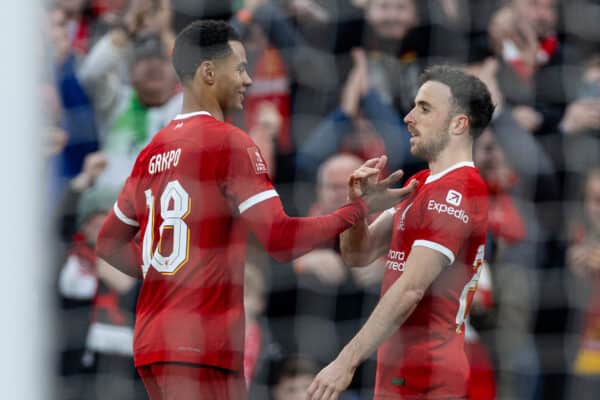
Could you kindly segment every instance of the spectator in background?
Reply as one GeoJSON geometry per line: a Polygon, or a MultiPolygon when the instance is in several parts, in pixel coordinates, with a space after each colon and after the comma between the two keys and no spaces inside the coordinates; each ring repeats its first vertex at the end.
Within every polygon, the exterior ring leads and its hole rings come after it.
{"type": "Polygon", "coordinates": [[[80,201],[82,194],[87,190],[93,187],[97,179],[106,168],[107,163],[105,155],[101,152],[95,152],[87,155],[84,161],[82,170],[78,175],[71,179],[63,195],[62,200],[58,215],[59,234],[62,239],[63,243],[69,244],[76,233],[78,228],[77,221],[77,205],[80,201]]]}
{"type": "Polygon", "coordinates": [[[100,179],[100,184],[118,186],[122,184],[129,173],[135,159],[139,152],[155,132],[167,124],[178,112],[181,106],[182,98],[176,89],[177,85],[175,74],[169,62],[167,45],[165,37],[172,35],[168,21],[166,6],[149,10],[141,5],[141,0],[135,0],[125,18],[125,24],[110,31],[96,44],[84,61],[79,71],[79,78],[90,96],[97,116],[101,142],[101,148],[108,158],[108,168],[100,179]],[[129,84],[122,75],[129,66],[129,84]],[[131,62],[127,62],[130,54],[131,62]]]}
{"type": "Polygon", "coordinates": [[[54,110],[52,119],[55,126],[63,129],[67,136],[67,140],[64,149],[56,160],[56,174],[63,182],[56,188],[62,193],[65,181],[77,175],[81,170],[85,156],[90,153],[98,150],[98,136],[96,127],[95,114],[89,97],[82,86],[77,74],[79,60],[69,41],[68,29],[62,11],[55,11],[49,14],[47,30],[51,53],[51,79],[57,92],[56,104],[50,109],[54,110]]]}
{"type": "Polygon", "coordinates": [[[576,200],[575,196],[582,184],[583,179],[589,168],[597,164],[600,159],[600,53],[591,56],[583,66],[580,80],[577,86],[576,98],[567,107],[565,113],[560,124],[560,134],[557,138],[555,148],[562,152],[557,156],[562,160],[563,174],[563,196],[565,200],[570,201],[576,200]]]}
{"type": "Polygon", "coordinates": [[[80,56],[84,56],[89,50],[103,29],[102,24],[99,23],[98,16],[92,6],[92,0],[54,0],[53,18],[61,19],[61,24],[65,27],[67,34],[67,39],[70,47],[75,55],[80,56]]]}
{"type": "Polygon", "coordinates": [[[486,249],[486,259],[490,265],[495,297],[495,318],[493,336],[489,337],[487,332],[481,331],[484,342],[488,343],[497,361],[497,387],[499,399],[532,398],[539,389],[540,377],[540,355],[534,341],[534,328],[539,308],[540,296],[541,269],[556,267],[556,259],[552,256],[550,239],[560,225],[560,210],[557,206],[558,192],[554,165],[536,138],[516,122],[510,104],[506,102],[497,80],[498,63],[495,59],[489,58],[481,62],[470,64],[467,70],[485,82],[491,93],[496,109],[494,119],[475,144],[475,159],[488,188],[490,198],[488,242],[486,249]]]}
{"type": "Polygon", "coordinates": [[[412,107],[412,103],[418,87],[418,76],[421,70],[431,64],[463,59],[466,53],[465,41],[458,31],[452,28],[452,24],[441,22],[452,18],[448,14],[453,8],[434,4],[429,8],[427,2],[411,0],[372,0],[365,3],[365,16],[366,26],[363,34],[362,45],[366,50],[369,62],[369,76],[371,85],[379,91],[386,103],[393,104],[402,114],[406,114],[412,107]],[[437,21],[430,17],[434,10],[439,16],[437,21]]]}
{"type": "Polygon", "coordinates": [[[279,355],[279,346],[274,342],[264,313],[266,306],[266,286],[263,271],[252,263],[246,263],[244,274],[244,304],[246,320],[246,326],[244,346],[244,374],[249,390],[249,398],[259,399],[268,397],[267,381],[268,367],[279,355]]]}
{"type": "Polygon", "coordinates": [[[274,369],[275,375],[272,392],[272,400],[302,400],[306,399],[306,392],[312,380],[318,371],[318,366],[313,360],[302,355],[290,355],[283,359],[274,369]]]}
{"type": "Polygon", "coordinates": [[[596,167],[589,170],[583,184],[583,203],[582,212],[572,225],[570,230],[571,240],[567,254],[567,262],[570,269],[579,279],[576,290],[579,295],[584,291],[587,295],[587,304],[585,308],[578,351],[572,369],[573,377],[570,387],[568,399],[576,399],[580,400],[597,399],[600,394],[600,353],[599,349],[600,341],[600,168],[596,167]]]}
{"type": "MultiPolygon", "coordinates": [[[[339,238],[334,241],[295,260],[293,265],[297,281],[296,307],[295,312],[297,321],[294,331],[299,352],[308,355],[323,364],[336,355],[342,347],[362,325],[378,301],[379,285],[383,272],[383,260],[375,260],[372,265],[361,268],[351,268],[345,264],[339,252],[339,238]]],[[[350,154],[336,154],[329,158],[319,166],[317,185],[317,199],[310,209],[308,215],[313,216],[324,215],[336,209],[347,201],[347,186],[346,177],[362,165],[362,159],[350,154]]],[[[351,388],[355,393],[366,392],[370,395],[374,381],[374,360],[370,360],[366,365],[359,368],[351,388]]]]}
{"type": "MultiPolygon", "coordinates": [[[[121,273],[94,255],[95,242],[101,227],[116,198],[116,192],[109,189],[91,188],[85,190],[73,205],[77,210],[77,231],[73,236],[66,261],[60,272],[58,284],[63,306],[65,337],[69,339],[64,348],[62,360],[62,371],[65,379],[62,398],[73,399],[99,399],[103,398],[120,399],[143,399],[145,391],[132,365],[133,311],[136,295],[135,280],[121,273]]],[[[80,185],[83,181],[75,181],[74,186],[80,185]]]]}
{"type": "Polygon", "coordinates": [[[555,131],[561,119],[566,99],[562,79],[565,61],[565,44],[560,42],[557,31],[558,5],[557,0],[512,0],[509,4],[499,9],[491,19],[489,30],[491,45],[498,58],[502,60],[499,76],[500,85],[508,103],[513,106],[512,113],[521,126],[534,134],[548,134],[555,131]]]}
{"type": "Polygon", "coordinates": [[[253,85],[247,90],[246,104],[240,126],[250,132],[256,127],[261,125],[261,120],[265,106],[274,108],[280,116],[280,122],[272,139],[277,153],[289,154],[293,149],[293,142],[291,136],[291,89],[290,72],[294,68],[288,63],[290,62],[277,48],[277,42],[273,43],[263,28],[260,22],[253,21],[253,14],[257,8],[269,8],[268,1],[244,1],[244,7],[233,17],[231,22],[241,34],[247,50],[248,66],[249,72],[253,78],[253,85]]]}
{"type": "Polygon", "coordinates": [[[401,117],[392,106],[384,102],[379,90],[372,86],[368,70],[368,63],[364,49],[354,49],[352,53],[354,65],[343,87],[339,106],[321,122],[299,149],[297,157],[297,168],[311,181],[315,180],[317,167],[337,152],[346,152],[364,159],[373,158],[385,153],[389,154],[390,170],[402,168],[409,173],[413,171],[418,161],[409,154],[409,133],[401,117]]]}

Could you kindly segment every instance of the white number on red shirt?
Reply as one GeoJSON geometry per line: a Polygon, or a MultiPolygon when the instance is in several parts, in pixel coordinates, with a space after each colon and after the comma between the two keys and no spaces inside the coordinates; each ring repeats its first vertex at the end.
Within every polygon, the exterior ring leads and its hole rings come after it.
{"type": "Polygon", "coordinates": [[[457,332],[461,327],[468,315],[468,296],[470,292],[474,292],[477,290],[477,286],[481,273],[485,255],[485,245],[479,245],[476,256],[472,266],[475,272],[471,279],[464,287],[459,299],[459,309],[455,320],[457,328],[457,332]]]}
{"type": "Polygon", "coordinates": [[[191,209],[191,200],[188,194],[178,181],[174,180],[167,184],[160,198],[160,214],[163,221],[159,228],[158,246],[153,250],[155,242],[154,233],[155,199],[150,188],[145,191],[146,203],[148,210],[148,220],[143,239],[143,263],[142,270],[145,277],[151,265],[157,271],[163,274],[175,274],[189,259],[189,247],[190,229],[184,221],[191,209]],[[172,230],[172,249],[169,255],[161,254],[161,242],[166,230],[172,230]]]}

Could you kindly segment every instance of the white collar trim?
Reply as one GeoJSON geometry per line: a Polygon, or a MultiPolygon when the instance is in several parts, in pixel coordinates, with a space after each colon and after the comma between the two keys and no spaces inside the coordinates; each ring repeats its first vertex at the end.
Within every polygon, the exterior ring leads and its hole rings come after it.
{"type": "Polygon", "coordinates": [[[183,114],[179,114],[176,116],[175,116],[174,120],[180,120],[185,119],[196,116],[203,115],[212,116],[209,112],[205,111],[195,111],[197,112],[192,112],[183,114]]]}
{"type": "Polygon", "coordinates": [[[454,170],[464,167],[470,167],[475,168],[474,162],[470,161],[463,161],[465,162],[460,162],[455,164],[444,170],[434,175],[431,175],[426,179],[425,184],[430,183],[439,179],[448,173],[454,170]]]}

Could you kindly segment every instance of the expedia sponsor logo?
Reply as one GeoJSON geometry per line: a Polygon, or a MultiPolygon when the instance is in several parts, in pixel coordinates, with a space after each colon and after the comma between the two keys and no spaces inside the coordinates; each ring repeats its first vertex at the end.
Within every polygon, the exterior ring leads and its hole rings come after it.
{"type": "Polygon", "coordinates": [[[452,189],[448,191],[446,198],[446,202],[454,206],[458,207],[460,204],[462,200],[462,194],[452,189]]]}
{"type": "Polygon", "coordinates": [[[443,203],[439,203],[434,200],[429,200],[427,207],[427,210],[434,211],[440,214],[447,214],[456,218],[466,224],[469,222],[469,217],[463,209],[456,208],[443,203]]]}
{"type": "Polygon", "coordinates": [[[386,264],[386,268],[395,271],[399,272],[403,272],[405,268],[406,260],[406,256],[405,252],[390,249],[388,253],[386,264]]]}

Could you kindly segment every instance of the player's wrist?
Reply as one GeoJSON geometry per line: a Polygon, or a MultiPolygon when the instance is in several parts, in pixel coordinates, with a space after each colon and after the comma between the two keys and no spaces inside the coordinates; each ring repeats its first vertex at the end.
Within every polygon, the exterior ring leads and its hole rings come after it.
{"type": "Polygon", "coordinates": [[[352,342],[350,342],[341,351],[336,359],[336,361],[342,365],[346,365],[349,369],[354,371],[362,362],[361,358],[358,356],[357,352],[353,350],[352,342]]]}
{"type": "Polygon", "coordinates": [[[370,209],[368,204],[363,197],[358,197],[351,200],[352,203],[357,204],[360,210],[361,214],[361,216],[366,218],[369,214],[370,213],[370,209]]]}

